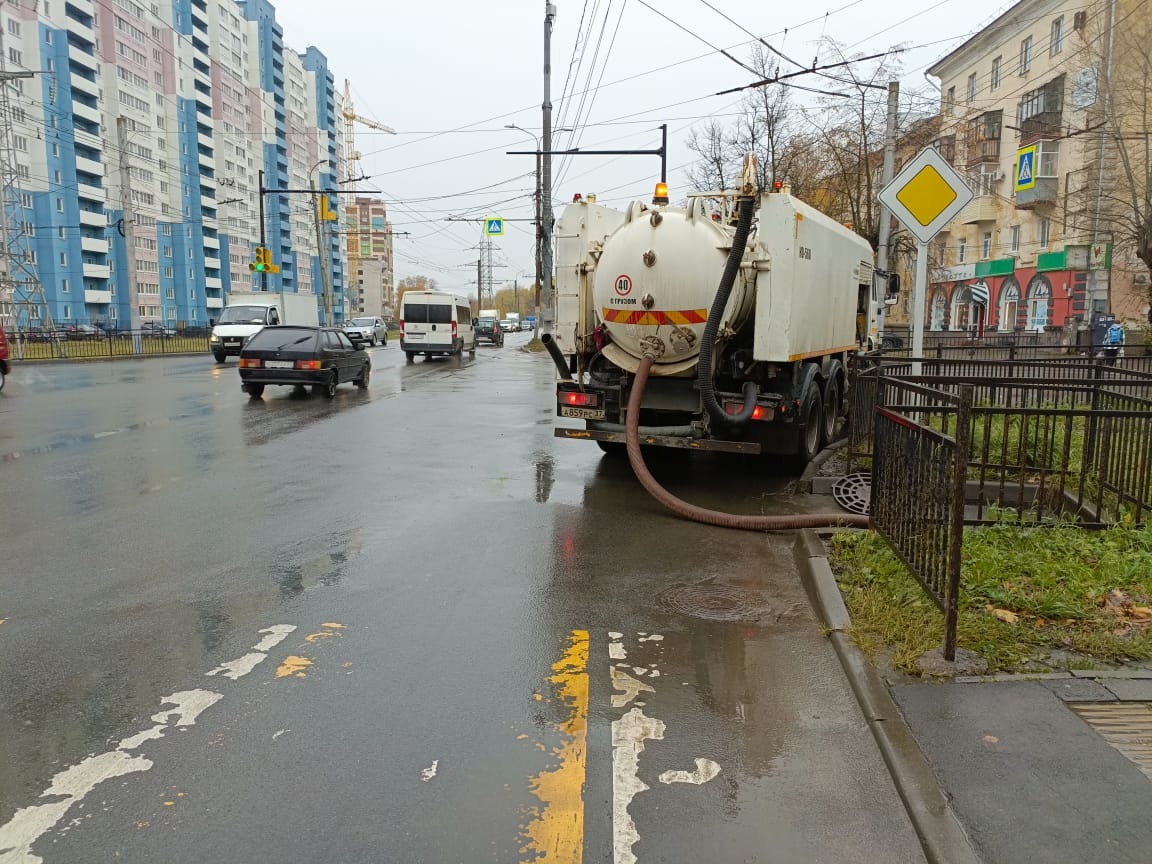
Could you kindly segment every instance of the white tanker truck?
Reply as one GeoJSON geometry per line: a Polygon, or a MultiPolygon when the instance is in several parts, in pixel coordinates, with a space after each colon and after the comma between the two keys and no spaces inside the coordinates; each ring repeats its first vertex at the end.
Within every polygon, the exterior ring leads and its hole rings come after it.
{"type": "Polygon", "coordinates": [[[557,224],[556,326],[546,341],[561,376],[556,392],[558,416],[583,421],[583,427],[556,428],[557,437],[596,441],[605,452],[623,451],[629,399],[644,357],[652,360],[639,406],[638,434],[645,445],[790,456],[807,463],[835,434],[846,409],[849,358],[867,347],[876,306],[873,296],[873,251],[866,240],[782,190],[759,195],[748,183],[751,162],[745,169],[746,186],[727,216],[716,205],[721,196],[692,197],[685,208],[668,206],[667,190],[661,183],[651,205],[635,201],[623,212],[597,204],[594,197],[568,204],[557,224]]]}

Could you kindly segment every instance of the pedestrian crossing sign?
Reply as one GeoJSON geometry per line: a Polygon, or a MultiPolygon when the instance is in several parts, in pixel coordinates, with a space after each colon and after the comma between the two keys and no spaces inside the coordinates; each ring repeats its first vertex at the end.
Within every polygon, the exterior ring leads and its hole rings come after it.
{"type": "Polygon", "coordinates": [[[485,236],[504,236],[504,221],[502,217],[488,217],[485,221],[485,236]]]}
{"type": "Polygon", "coordinates": [[[1036,183],[1035,168],[1036,170],[1037,147],[1033,145],[1017,151],[1015,187],[1015,191],[1023,191],[1035,188],[1036,183]]]}

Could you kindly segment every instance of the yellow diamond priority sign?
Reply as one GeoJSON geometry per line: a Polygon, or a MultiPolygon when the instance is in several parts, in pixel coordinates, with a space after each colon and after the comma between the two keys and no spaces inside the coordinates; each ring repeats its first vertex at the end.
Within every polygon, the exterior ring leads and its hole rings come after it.
{"type": "Polygon", "coordinates": [[[912,235],[924,244],[928,242],[971,201],[973,194],[962,176],[933,148],[929,147],[920,152],[879,194],[878,198],[912,235]]]}

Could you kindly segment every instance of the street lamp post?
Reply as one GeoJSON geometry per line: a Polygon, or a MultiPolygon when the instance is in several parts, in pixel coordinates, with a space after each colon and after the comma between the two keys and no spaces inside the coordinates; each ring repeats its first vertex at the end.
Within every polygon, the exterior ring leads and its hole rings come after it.
{"type": "Polygon", "coordinates": [[[331,276],[329,272],[330,258],[330,250],[325,247],[322,213],[320,194],[315,182],[314,177],[317,168],[329,162],[326,158],[317,162],[309,171],[309,186],[315,193],[313,197],[316,239],[318,250],[318,257],[321,270],[321,278],[325,315],[325,323],[329,325],[333,323],[331,276]]]}

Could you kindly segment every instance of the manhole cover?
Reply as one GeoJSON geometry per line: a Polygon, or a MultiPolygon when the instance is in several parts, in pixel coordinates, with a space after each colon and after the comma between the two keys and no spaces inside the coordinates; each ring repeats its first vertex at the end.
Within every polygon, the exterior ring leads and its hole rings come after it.
{"type": "Polygon", "coordinates": [[[858,472],[840,478],[833,484],[832,493],[838,504],[848,511],[856,514],[865,515],[869,514],[871,493],[871,473],[858,472]]]}
{"type": "Polygon", "coordinates": [[[1077,703],[1069,706],[1113,747],[1133,762],[1152,780],[1152,703],[1121,702],[1117,703],[1077,703]]]}
{"type": "Polygon", "coordinates": [[[698,583],[669,588],[657,595],[657,604],[668,612],[709,620],[757,623],[776,614],[759,593],[735,587],[711,583],[698,583]]]}

